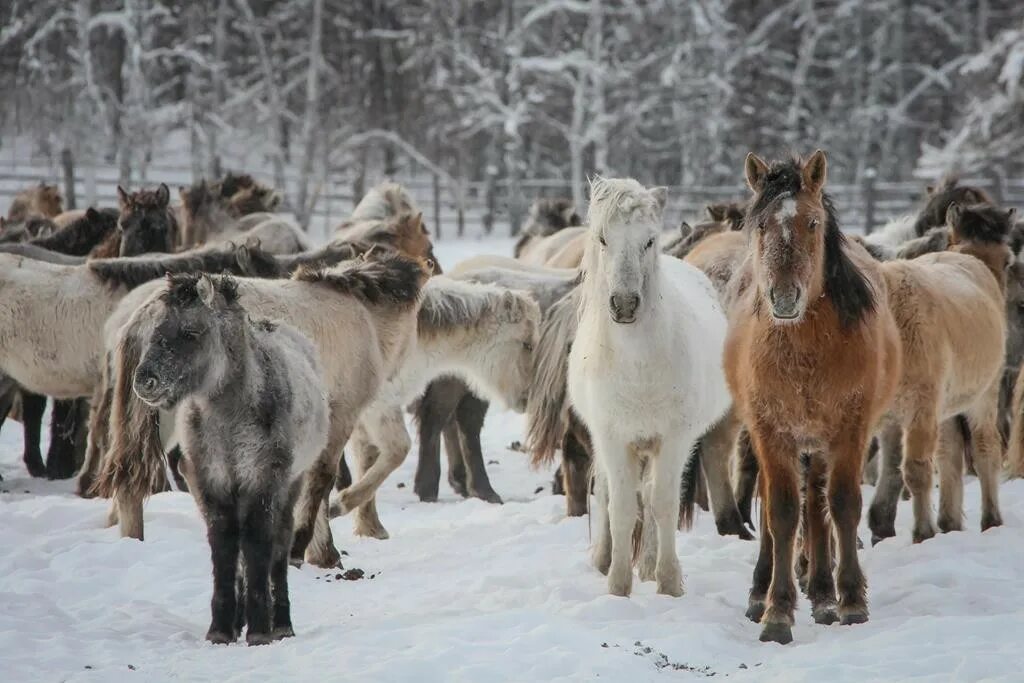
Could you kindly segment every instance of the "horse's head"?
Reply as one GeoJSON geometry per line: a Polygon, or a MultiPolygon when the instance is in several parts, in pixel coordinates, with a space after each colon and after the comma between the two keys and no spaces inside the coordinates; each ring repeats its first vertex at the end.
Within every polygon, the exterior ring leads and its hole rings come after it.
{"type": "Polygon", "coordinates": [[[61,193],[59,189],[56,185],[48,185],[41,182],[36,192],[35,209],[41,215],[47,217],[53,217],[59,214],[63,211],[63,201],[61,193]]]}
{"type": "Polygon", "coordinates": [[[826,237],[832,228],[831,207],[822,191],[827,176],[827,161],[824,153],[819,150],[805,161],[792,160],[767,163],[753,153],[748,154],[745,164],[746,181],[754,193],[745,221],[754,250],[754,274],[760,295],[764,297],[775,322],[800,322],[809,304],[825,292],[826,237]]]}
{"type": "Polygon", "coordinates": [[[168,209],[169,199],[169,190],[166,184],[162,184],[155,190],[141,190],[130,194],[118,185],[120,213],[118,224],[121,240],[119,256],[129,256],[155,252],[165,253],[173,251],[177,229],[173,217],[168,209]]]}
{"type": "Polygon", "coordinates": [[[133,378],[133,390],[147,404],[163,410],[171,409],[187,396],[203,389],[215,388],[223,383],[232,349],[239,348],[238,337],[246,320],[246,313],[238,303],[237,284],[229,276],[185,275],[168,275],[165,287],[159,296],[148,304],[152,322],[152,329],[133,378]]]}
{"type": "Polygon", "coordinates": [[[967,185],[961,185],[955,176],[947,176],[936,186],[927,186],[927,195],[925,204],[914,224],[917,236],[923,236],[929,229],[946,224],[948,208],[954,203],[964,206],[993,202],[988,194],[980,188],[967,185]]]}
{"type": "Polygon", "coordinates": [[[662,216],[668,193],[665,187],[645,188],[634,179],[610,179],[596,178],[591,185],[591,200],[588,218],[588,242],[585,249],[583,269],[588,279],[607,303],[611,319],[617,324],[627,324],[635,322],[644,305],[656,273],[659,250],[655,248],[662,229],[662,216]]]}

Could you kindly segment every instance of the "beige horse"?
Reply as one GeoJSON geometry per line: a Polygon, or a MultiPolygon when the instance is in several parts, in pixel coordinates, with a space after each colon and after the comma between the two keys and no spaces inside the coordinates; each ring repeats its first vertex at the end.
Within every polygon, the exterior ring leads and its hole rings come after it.
{"type": "Polygon", "coordinates": [[[988,205],[965,207],[952,203],[946,215],[951,231],[951,251],[929,254],[910,260],[889,261],[882,264],[888,292],[888,303],[899,326],[904,362],[898,391],[882,433],[882,471],[868,518],[874,542],[894,535],[896,504],[904,481],[913,496],[915,542],[926,540],[936,533],[931,510],[932,477],[936,450],[940,475],[939,529],[943,532],[962,529],[963,464],[962,450],[954,445],[958,436],[954,418],[963,413],[971,431],[975,466],[982,489],[982,530],[1002,524],[997,497],[1003,448],[998,429],[999,389],[1005,350],[1006,325],[1005,306],[1006,268],[1012,258],[1006,243],[1013,215],[988,205]],[[899,437],[902,430],[902,481],[899,476],[899,437]]]}

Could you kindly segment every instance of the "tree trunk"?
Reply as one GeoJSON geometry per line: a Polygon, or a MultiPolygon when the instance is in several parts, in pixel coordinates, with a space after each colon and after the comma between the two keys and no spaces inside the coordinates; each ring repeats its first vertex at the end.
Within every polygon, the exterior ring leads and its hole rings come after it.
{"type": "Polygon", "coordinates": [[[318,132],[319,114],[319,78],[321,55],[323,0],[313,0],[310,33],[309,65],[307,70],[305,114],[303,125],[303,159],[299,181],[296,211],[300,225],[308,232],[312,203],[309,197],[309,186],[313,170],[313,162],[316,151],[315,143],[318,132]]]}

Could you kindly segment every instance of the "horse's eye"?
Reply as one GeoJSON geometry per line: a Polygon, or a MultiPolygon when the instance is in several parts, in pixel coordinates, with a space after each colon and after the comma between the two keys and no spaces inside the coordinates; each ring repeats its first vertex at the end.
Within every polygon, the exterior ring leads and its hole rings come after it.
{"type": "Polygon", "coordinates": [[[644,247],[644,251],[649,249],[653,246],[654,242],[654,238],[653,237],[648,240],[644,247]]]}
{"type": "Polygon", "coordinates": [[[607,246],[606,242],[603,236],[599,236],[599,242],[601,245],[602,246],[607,246]]]}
{"type": "Polygon", "coordinates": [[[530,342],[523,342],[523,348],[528,352],[532,352],[534,348],[532,343],[530,342]]]}
{"type": "Polygon", "coordinates": [[[812,219],[811,217],[809,224],[809,228],[813,230],[817,228],[819,224],[819,220],[817,217],[813,217],[812,219]]]}
{"type": "Polygon", "coordinates": [[[187,339],[195,339],[199,337],[202,331],[195,329],[187,328],[181,330],[181,337],[187,339]]]}

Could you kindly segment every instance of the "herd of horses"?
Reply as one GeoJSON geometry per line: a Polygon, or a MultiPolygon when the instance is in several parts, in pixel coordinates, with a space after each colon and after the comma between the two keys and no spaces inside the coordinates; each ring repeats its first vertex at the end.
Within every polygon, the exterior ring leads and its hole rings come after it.
{"type": "Polygon", "coordinates": [[[329,517],[352,513],[355,535],[386,539],[375,492],[411,451],[404,413],[413,412],[419,451],[414,490],[422,501],[438,500],[442,440],[455,492],[500,504],[486,471],[480,436],[490,402],[528,415],[524,448],[538,467],[562,454],[553,489],[565,495],[568,515],[593,514],[592,560],[614,595],[629,596],[635,572],[672,597],[684,592],[675,531],[690,524],[697,504],[712,510],[719,533],[753,540],[753,498],[760,496],[760,546],[745,616],[762,625],[761,640],[790,643],[799,583],[819,624],[856,624],[868,620],[866,580],[858,561],[861,481],[878,484],[867,515],[873,543],[894,536],[899,497],[913,499],[913,541],[962,528],[965,471],[981,482],[981,530],[1002,524],[997,493],[1003,476],[1024,476],[1024,226],[982,190],[949,178],[928,191],[919,210],[867,236],[844,234],[827,191],[827,159],[820,150],[809,157],[767,162],[750,153],[743,167],[750,197],[712,206],[696,225],[664,230],[665,188],[647,188],[631,179],[594,179],[585,221],[567,199],[538,199],[511,256],[480,255],[442,270],[416,204],[398,183],[382,183],[367,194],[326,245],[314,248],[294,222],[277,212],[278,194],[244,174],[195,182],[173,204],[167,187],[119,193],[119,207],[62,212],[57,188],[41,184],[16,197],[0,230],[0,411],[23,420],[25,465],[33,476],[78,477],[79,495],[111,497],[110,523],[141,541],[145,498],[175,486],[192,492],[207,525],[214,583],[209,641],[260,644],[293,635],[287,586],[288,563],[338,564],[329,517]],[[54,399],[49,453],[43,460],[39,444],[46,397],[54,399]],[[939,488],[937,524],[930,503],[936,470],[939,488]]]}

